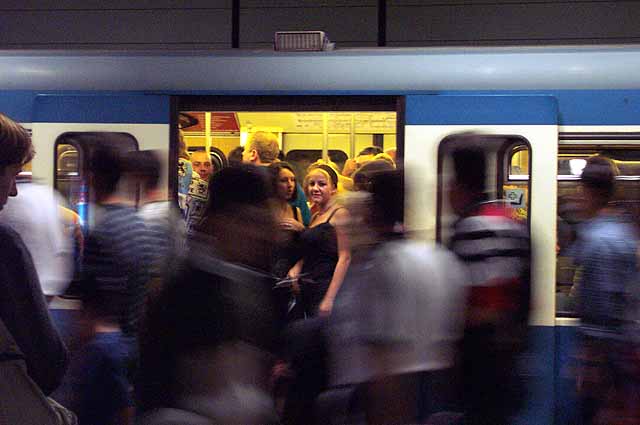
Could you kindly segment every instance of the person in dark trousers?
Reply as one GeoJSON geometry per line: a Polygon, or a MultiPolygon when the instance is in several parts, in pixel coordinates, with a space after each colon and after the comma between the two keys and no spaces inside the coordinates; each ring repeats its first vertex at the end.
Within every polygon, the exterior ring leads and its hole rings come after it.
{"type": "Polygon", "coordinates": [[[463,402],[467,424],[504,425],[511,423],[511,416],[521,408],[524,397],[524,388],[517,370],[517,361],[526,344],[530,291],[530,240],[526,228],[511,218],[508,209],[498,203],[490,202],[485,192],[486,172],[487,163],[483,151],[472,148],[458,148],[453,154],[455,176],[450,189],[450,205],[459,218],[454,225],[450,248],[469,268],[470,277],[465,329],[462,346],[462,370],[463,402]]]}

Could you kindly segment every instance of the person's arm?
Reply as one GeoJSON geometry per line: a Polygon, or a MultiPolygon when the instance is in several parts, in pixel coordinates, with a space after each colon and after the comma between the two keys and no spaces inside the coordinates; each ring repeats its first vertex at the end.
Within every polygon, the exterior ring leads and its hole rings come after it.
{"type": "Polygon", "coordinates": [[[60,383],[66,371],[68,360],[68,354],[65,346],[51,320],[32,259],[25,245],[17,234],[4,226],[0,226],[0,249],[2,256],[0,263],[0,317],[4,322],[25,357],[28,374],[45,394],[50,394],[60,383]]]}
{"type": "Polygon", "coordinates": [[[349,212],[344,208],[337,211],[331,221],[336,223],[335,226],[337,239],[338,255],[338,260],[328,289],[319,307],[319,313],[322,315],[329,315],[332,310],[334,301],[344,279],[351,260],[351,255],[349,243],[346,231],[344,225],[349,217],[349,212]]]}
{"type": "Polygon", "coordinates": [[[299,281],[299,276],[301,272],[303,265],[303,261],[301,258],[289,271],[286,276],[295,280],[292,281],[292,289],[295,293],[299,293],[300,292],[299,281]]]}

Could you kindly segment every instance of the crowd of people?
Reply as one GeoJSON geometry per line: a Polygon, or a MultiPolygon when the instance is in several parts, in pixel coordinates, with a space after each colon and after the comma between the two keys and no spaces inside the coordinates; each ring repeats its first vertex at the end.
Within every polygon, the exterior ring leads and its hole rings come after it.
{"type": "MultiPolygon", "coordinates": [[[[62,293],[64,285],[47,275],[42,260],[38,241],[30,244],[7,224],[0,224],[0,350],[1,387],[15,390],[0,396],[0,423],[49,424],[113,425],[228,424],[508,424],[525,401],[526,390],[518,370],[518,360],[526,348],[530,299],[531,243],[526,225],[515,220],[504,205],[486,197],[486,160],[481,150],[463,146],[452,153],[455,174],[449,186],[449,203],[457,217],[450,240],[441,245],[411,239],[404,233],[404,178],[391,155],[371,146],[340,168],[327,159],[312,163],[301,180],[292,166],[280,159],[276,135],[257,131],[236,154],[231,166],[215,170],[206,152],[189,155],[183,140],[178,167],[179,202],[174,206],[160,187],[161,163],[155,152],[144,151],[122,154],[105,145],[94,150],[90,163],[90,180],[99,212],[87,234],[67,230],[68,245],[54,242],[46,254],[63,260],[76,251],[82,312],[81,343],[71,359],[47,310],[47,300],[62,293]],[[64,407],[48,397],[64,379],[72,389],[64,407]],[[137,187],[136,197],[121,187],[137,187]]],[[[605,419],[638,405],[635,367],[635,331],[630,289],[637,273],[637,234],[617,211],[607,209],[615,186],[615,164],[601,156],[589,159],[582,176],[587,209],[591,218],[580,246],[583,281],[579,290],[582,310],[580,383],[584,404],[584,424],[614,423],[605,419]],[[612,392],[598,398],[594,388],[612,392]]],[[[17,196],[15,177],[34,154],[28,133],[4,115],[0,115],[0,206],[11,206],[8,197],[17,196]]]]}

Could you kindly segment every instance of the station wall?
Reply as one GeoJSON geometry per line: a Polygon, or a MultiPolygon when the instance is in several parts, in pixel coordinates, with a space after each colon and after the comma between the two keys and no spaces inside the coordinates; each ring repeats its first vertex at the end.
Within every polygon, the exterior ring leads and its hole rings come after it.
{"type": "Polygon", "coordinates": [[[636,25],[640,12],[640,1],[546,0],[139,0],[133,1],[117,0],[4,0],[0,6],[0,49],[188,49],[271,48],[274,32],[280,30],[325,30],[338,47],[417,46],[548,44],[607,44],[640,42],[640,26],[636,25]]]}

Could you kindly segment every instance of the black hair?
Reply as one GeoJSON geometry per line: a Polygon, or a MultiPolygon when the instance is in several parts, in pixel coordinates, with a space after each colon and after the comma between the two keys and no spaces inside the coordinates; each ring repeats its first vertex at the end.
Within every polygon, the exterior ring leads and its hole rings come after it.
{"type": "Polygon", "coordinates": [[[473,193],[482,193],[485,191],[486,177],[486,158],[485,154],[481,149],[467,147],[456,149],[452,154],[455,176],[455,181],[466,189],[473,193]]]}
{"type": "Polygon", "coordinates": [[[95,149],[92,154],[89,163],[90,171],[94,179],[93,183],[98,199],[105,197],[114,193],[118,183],[124,170],[124,165],[121,156],[118,151],[105,145],[102,145],[95,149]]]}
{"type": "Polygon", "coordinates": [[[598,192],[601,202],[603,205],[609,202],[613,196],[615,192],[617,168],[611,159],[601,155],[589,157],[582,173],[581,180],[584,185],[598,192]]]}
{"type": "Polygon", "coordinates": [[[241,164],[243,163],[243,159],[242,157],[244,149],[242,146],[238,146],[231,150],[227,156],[228,162],[230,167],[236,166],[241,164]]]}
{"type": "Polygon", "coordinates": [[[372,176],[378,173],[386,171],[391,171],[395,169],[393,165],[389,161],[382,159],[378,159],[380,160],[375,160],[365,163],[361,168],[356,171],[353,175],[354,186],[356,190],[367,190],[367,186],[370,184],[372,176]]]}
{"type": "Polygon", "coordinates": [[[134,173],[142,178],[145,190],[157,188],[159,184],[161,173],[161,163],[159,158],[157,152],[150,150],[144,150],[142,151],[135,151],[129,152],[126,156],[128,167],[134,173]]]}
{"type": "MultiPolygon", "coordinates": [[[[282,161],[278,162],[274,162],[268,166],[268,170],[270,171],[270,175],[272,183],[272,190],[273,195],[277,195],[278,184],[279,180],[279,174],[282,169],[286,169],[292,172],[297,182],[297,177],[295,171],[289,163],[282,161]]],[[[294,189],[292,196],[288,201],[292,202],[297,200],[297,185],[294,189]]]]}
{"type": "Polygon", "coordinates": [[[363,149],[362,149],[358,155],[358,156],[369,155],[374,155],[374,156],[383,152],[382,148],[375,146],[370,146],[363,149]]]}
{"type": "Polygon", "coordinates": [[[209,216],[213,213],[232,209],[236,206],[241,205],[245,205],[262,206],[268,200],[271,195],[270,187],[268,183],[266,170],[255,166],[242,164],[236,167],[227,167],[212,176],[209,182],[209,202],[205,216],[209,216]]]}
{"type": "Polygon", "coordinates": [[[370,178],[370,182],[368,188],[372,195],[372,212],[373,222],[378,225],[389,227],[404,221],[404,178],[402,170],[386,170],[373,173],[370,178]]]}

